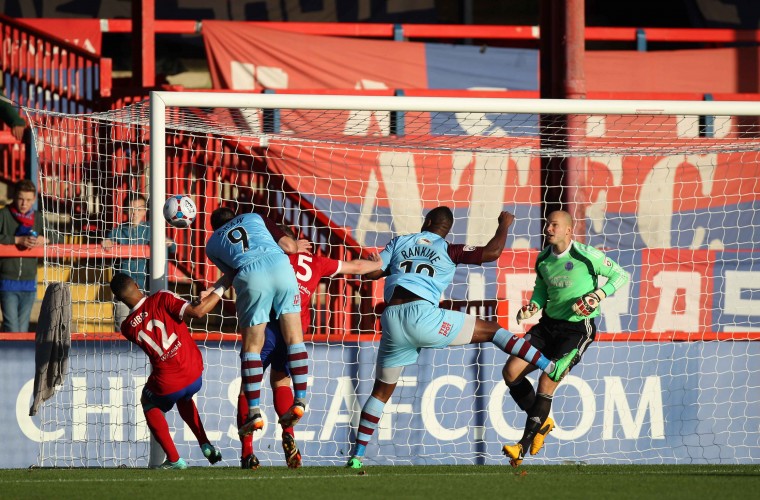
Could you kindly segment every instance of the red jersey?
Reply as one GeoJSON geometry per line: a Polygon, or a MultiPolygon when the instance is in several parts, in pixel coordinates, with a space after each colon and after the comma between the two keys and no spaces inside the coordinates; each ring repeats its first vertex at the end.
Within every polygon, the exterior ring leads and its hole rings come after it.
{"type": "Polygon", "coordinates": [[[201,376],[203,369],[203,361],[201,353],[191,336],[186,325],[182,320],[185,308],[190,304],[172,292],[160,291],[152,295],[144,298],[131,310],[129,315],[121,325],[121,334],[142,349],[150,359],[152,371],[146,384],[149,390],[160,395],[167,395],[183,389],[201,376]]]}
{"type": "Polygon", "coordinates": [[[290,261],[295,273],[300,291],[301,307],[301,315],[303,332],[306,333],[310,323],[311,317],[311,296],[317,288],[320,280],[324,277],[328,277],[336,275],[341,270],[341,261],[317,255],[305,253],[289,254],[290,261]]]}

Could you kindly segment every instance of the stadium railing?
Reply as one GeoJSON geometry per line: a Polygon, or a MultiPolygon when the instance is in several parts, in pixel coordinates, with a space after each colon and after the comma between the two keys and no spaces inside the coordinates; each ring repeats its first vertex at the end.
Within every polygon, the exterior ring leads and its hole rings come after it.
{"type": "MultiPolygon", "coordinates": [[[[425,39],[456,40],[460,39],[512,41],[537,46],[540,37],[539,26],[452,25],[446,24],[341,23],[275,22],[271,21],[250,21],[245,24],[305,34],[333,36],[403,40],[425,39]]],[[[760,43],[760,30],[680,28],[614,27],[585,27],[585,37],[587,42],[630,42],[640,51],[647,50],[648,44],[657,42],[690,44],[699,43],[726,45],[741,43],[760,43]]],[[[203,21],[170,20],[154,20],[154,28],[156,34],[201,34],[203,21]]],[[[102,32],[115,33],[132,33],[132,23],[131,19],[101,19],[102,32]]]]}

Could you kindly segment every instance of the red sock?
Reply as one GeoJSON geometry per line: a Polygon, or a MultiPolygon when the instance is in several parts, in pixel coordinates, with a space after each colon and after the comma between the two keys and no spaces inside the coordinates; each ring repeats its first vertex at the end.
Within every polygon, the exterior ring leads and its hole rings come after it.
{"type": "MultiPolygon", "coordinates": [[[[294,397],[291,388],[286,386],[275,387],[273,397],[275,410],[278,416],[282,416],[291,408],[294,403],[294,397]]],[[[282,430],[292,436],[293,436],[294,432],[292,426],[282,430]]]]}
{"type": "Polygon", "coordinates": [[[210,443],[207,437],[196,406],[192,399],[191,399],[177,401],[176,405],[181,417],[188,425],[198,440],[199,445],[207,444],[210,443]]]}
{"type": "Polygon", "coordinates": [[[154,407],[144,412],[149,429],[164,451],[169,461],[176,462],[180,458],[174,443],[169,432],[169,428],[163,413],[159,408],[154,407]]]}
{"type": "MultiPolygon", "coordinates": [[[[248,418],[248,402],[245,394],[240,394],[238,399],[237,416],[237,421],[238,427],[242,426],[248,418]]],[[[243,457],[253,454],[253,435],[251,434],[241,438],[241,442],[242,446],[241,455],[243,457]]]]}

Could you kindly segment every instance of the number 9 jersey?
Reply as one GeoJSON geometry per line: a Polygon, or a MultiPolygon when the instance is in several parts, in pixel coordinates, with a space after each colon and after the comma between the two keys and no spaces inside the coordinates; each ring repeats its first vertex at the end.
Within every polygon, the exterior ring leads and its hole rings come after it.
{"type": "Polygon", "coordinates": [[[230,273],[253,263],[266,256],[278,255],[282,256],[283,262],[287,262],[284,251],[280,248],[277,242],[285,235],[272,220],[254,213],[247,213],[237,216],[215,231],[209,239],[206,246],[207,257],[225,273],[230,273]]]}
{"type": "Polygon", "coordinates": [[[152,392],[159,395],[170,394],[180,390],[192,383],[201,376],[203,369],[203,361],[201,353],[191,336],[187,327],[182,318],[188,302],[168,291],[160,291],[150,296],[144,297],[132,310],[121,326],[121,332],[123,336],[141,348],[150,359],[152,371],[145,386],[152,392]]]}
{"type": "Polygon", "coordinates": [[[383,270],[387,275],[384,291],[384,300],[389,303],[396,286],[400,286],[437,306],[445,289],[452,282],[457,264],[482,264],[483,248],[449,243],[439,235],[431,232],[421,232],[414,234],[395,237],[389,242],[380,254],[383,261],[383,270]]]}

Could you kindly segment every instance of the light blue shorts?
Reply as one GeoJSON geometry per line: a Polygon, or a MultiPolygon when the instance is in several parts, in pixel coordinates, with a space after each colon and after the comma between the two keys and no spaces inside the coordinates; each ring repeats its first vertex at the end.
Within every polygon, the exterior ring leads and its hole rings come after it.
{"type": "Polygon", "coordinates": [[[293,269],[287,256],[283,254],[275,254],[261,258],[253,263],[238,270],[233,282],[237,294],[236,303],[239,327],[245,328],[260,324],[269,322],[271,312],[277,318],[286,313],[300,313],[300,293],[293,269]]]}
{"type": "Polygon", "coordinates": [[[474,331],[475,317],[460,312],[443,309],[424,300],[420,300],[404,304],[387,307],[381,316],[382,334],[378,355],[377,366],[381,368],[401,367],[413,364],[417,361],[421,348],[444,348],[450,345],[459,345],[469,343],[474,331]]]}

